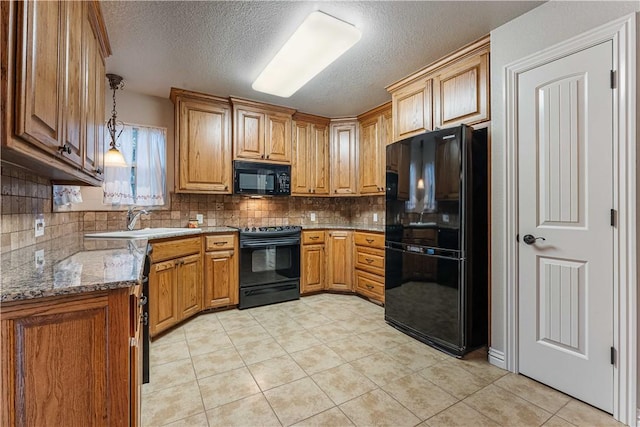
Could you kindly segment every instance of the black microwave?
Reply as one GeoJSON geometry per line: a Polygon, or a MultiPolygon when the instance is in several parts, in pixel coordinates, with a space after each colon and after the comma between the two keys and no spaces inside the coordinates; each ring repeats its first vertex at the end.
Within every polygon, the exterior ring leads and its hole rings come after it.
{"type": "Polygon", "coordinates": [[[240,161],[234,161],[234,194],[244,195],[290,196],[291,166],[287,165],[240,161]]]}

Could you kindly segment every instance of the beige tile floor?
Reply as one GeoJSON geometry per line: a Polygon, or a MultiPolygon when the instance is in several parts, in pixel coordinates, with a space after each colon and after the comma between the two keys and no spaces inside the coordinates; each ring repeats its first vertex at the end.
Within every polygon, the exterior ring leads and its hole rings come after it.
{"type": "Polygon", "coordinates": [[[611,416],[525,377],[512,374],[488,364],[484,351],[476,351],[464,360],[452,358],[399,332],[385,323],[383,308],[355,296],[322,294],[290,302],[251,309],[202,314],[151,343],[151,382],[143,386],[142,412],[144,426],[398,426],[610,426],[619,425],[611,416]]]}

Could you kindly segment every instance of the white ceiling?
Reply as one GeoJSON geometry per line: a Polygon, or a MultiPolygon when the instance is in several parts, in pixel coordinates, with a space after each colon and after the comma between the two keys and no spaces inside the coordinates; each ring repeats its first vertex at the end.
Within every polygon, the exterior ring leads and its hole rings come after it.
{"type": "Polygon", "coordinates": [[[168,98],[171,86],[227,97],[232,95],[295,108],[301,111],[333,118],[357,115],[391,99],[384,87],[393,83],[464,45],[485,35],[498,26],[540,5],[539,1],[213,1],[102,1],[102,8],[113,53],[107,60],[107,72],[119,74],[125,78],[125,90],[168,98]],[[320,10],[355,25],[362,30],[362,38],[355,46],[289,98],[281,98],[254,91],[250,86],[253,81],[306,16],[314,10],[320,10]]]}

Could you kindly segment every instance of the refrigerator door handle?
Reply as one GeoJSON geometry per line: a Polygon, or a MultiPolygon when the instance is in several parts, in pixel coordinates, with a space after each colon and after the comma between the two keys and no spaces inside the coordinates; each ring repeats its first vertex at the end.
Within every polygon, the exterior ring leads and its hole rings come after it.
{"type": "Polygon", "coordinates": [[[388,243],[385,247],[386,249],[430,257],[458,261],[464,261],[465,258],[460,251],[433,247],[428,247],[411,244],[399,243],[388,243]]]}

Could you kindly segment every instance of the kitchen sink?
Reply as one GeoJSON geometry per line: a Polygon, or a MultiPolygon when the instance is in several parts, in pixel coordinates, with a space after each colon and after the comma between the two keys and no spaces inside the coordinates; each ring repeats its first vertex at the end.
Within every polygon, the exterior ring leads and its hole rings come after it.
{"type": "Polygon", "coordinates": [[[177,227],[173,228],[148,228],[136,230],[129,230],[108,232],[90,233],[84,235],[85,238],[125,239],[146,238],[160,238],[192,234],[199,234],[202,230],[198,228],[182,228],[177,227]]]}

